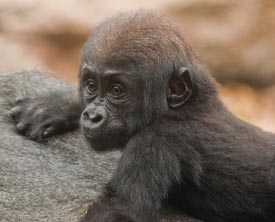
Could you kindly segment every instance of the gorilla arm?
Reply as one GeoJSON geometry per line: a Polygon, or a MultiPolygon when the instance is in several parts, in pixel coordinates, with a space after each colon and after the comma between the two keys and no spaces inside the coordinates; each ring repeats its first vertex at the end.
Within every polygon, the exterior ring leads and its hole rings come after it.
{"type": "Polygon", "coordinates": [[[167,124],[163,117],[162,121],[156,123],[149,127],[141,133],[131,138],[124,151],[117,168],[111,180],[106,187],[106,191],[100,198],[98,202],[90,206],[88,212],[82,220],[86,222],[91,221],[105,222],[114,221],[151,221],[155,219],[157,214],[163,203],[167,200],[169,192],[174,184],[180,184],[186,177],[195,186],[199,186],[199,178],[202,170],[200,164],[200,158],[197,152],[189,146],[183,144],[179,142],[173,133],[172,129],[167,128],[167,124]]]}

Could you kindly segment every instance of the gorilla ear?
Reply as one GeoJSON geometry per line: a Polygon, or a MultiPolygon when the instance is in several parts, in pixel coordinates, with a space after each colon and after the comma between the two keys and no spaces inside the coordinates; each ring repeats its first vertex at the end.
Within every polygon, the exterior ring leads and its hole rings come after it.
{"type": "Polygon", "coordinates": [[[186,103],[192,94],[192,83],[188,69],[184,67],[180,67],[179,70],[172,75],[169,81],[169,91],[167,99],[168,103],[171,108],[177,108],[186,103]]]}

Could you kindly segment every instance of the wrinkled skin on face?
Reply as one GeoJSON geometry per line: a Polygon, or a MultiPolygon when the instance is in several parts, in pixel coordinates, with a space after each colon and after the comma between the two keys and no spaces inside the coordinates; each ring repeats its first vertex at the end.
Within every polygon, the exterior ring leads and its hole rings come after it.
{"type": "Polygon", "coordinates": [[[100,151],[103,150],[123,147],[128,140],[130,136],[134,134],[138,129],[142,123],[135,123],[135,120],[144,109],[142,101],[142,97],[139,96],[138,91],[139,90],[135,81],[129,74],[125,73],[125,69],[121,71],[113,69],[100,69],[95,66],[84,65],[81,71],[81,80],[82,84],[81,89],[82,100],[85,107],[81,117],[81,125],[86,137],[93,149],[100,151]]]}
{"type": "Polygon", "coordinates": [[[155,99],[146,97],[143,92],[149,92],[149,91],[144,80],[134,78],[137,73],[131,73],[131,71],[105,68],[101,69],[94,65],[95,66],[84,65],[81,71],[81,92],[83,104],[85,108],[81,116],[81,125],[85,135],[92,148],[98,151],[113,149],[123,148],[131,136],[135,134],[147,125],[154,120],[147,116],[152,116],[156,111],[159,115],[167,111],[166,100],[165,94],[162,98],[155,99]],[[158,110],[154,110],[147,106],[148,100],[149,99],[150,103],[154,103],[158,110]]]}

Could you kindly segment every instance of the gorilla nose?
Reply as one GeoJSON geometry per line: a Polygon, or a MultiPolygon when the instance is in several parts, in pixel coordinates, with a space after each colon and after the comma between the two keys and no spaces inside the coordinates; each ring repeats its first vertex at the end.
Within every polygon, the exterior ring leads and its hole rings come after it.
{"type": "Polygon", "coordinates": [[[89,115],[89,118],[92,123],[98,123],[102,121],[103,120],[103,116],[101,114],[97,113],[93,113],[89,115]]]}
{"type": "Polygon", "coordinates": [[[104,108],[105,107],[97,107],[90,105],[90,106],[86,108],[83,112],[81,120],[83,127],[90,128],[96,128],[103,124],[107,118],[107,114],[104,108]]]}

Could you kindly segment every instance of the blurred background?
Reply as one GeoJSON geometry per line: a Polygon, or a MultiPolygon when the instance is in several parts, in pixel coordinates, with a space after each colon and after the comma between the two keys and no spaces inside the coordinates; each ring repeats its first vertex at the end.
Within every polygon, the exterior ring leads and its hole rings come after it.
{"type": "Polygon", "coordinates": [[[124,0],[115,1],[107,0],[61,0],[57,1],[19,0],[0,0],[0,72],[8,72],[25,69],[40,68],[54,71],[53,76],[77,84],[77,79],[79,60],[83,44],[96,25],[106,17],[120,11],[139,9],[152,9],[166,14],[183,28],[188,39],[203,62],[209,69],[211,73],[221,84],[221,98],[226,103],[230,110],[243,119],[275,133],[275,0],[149,0],[130,1],[124,0]]]}

